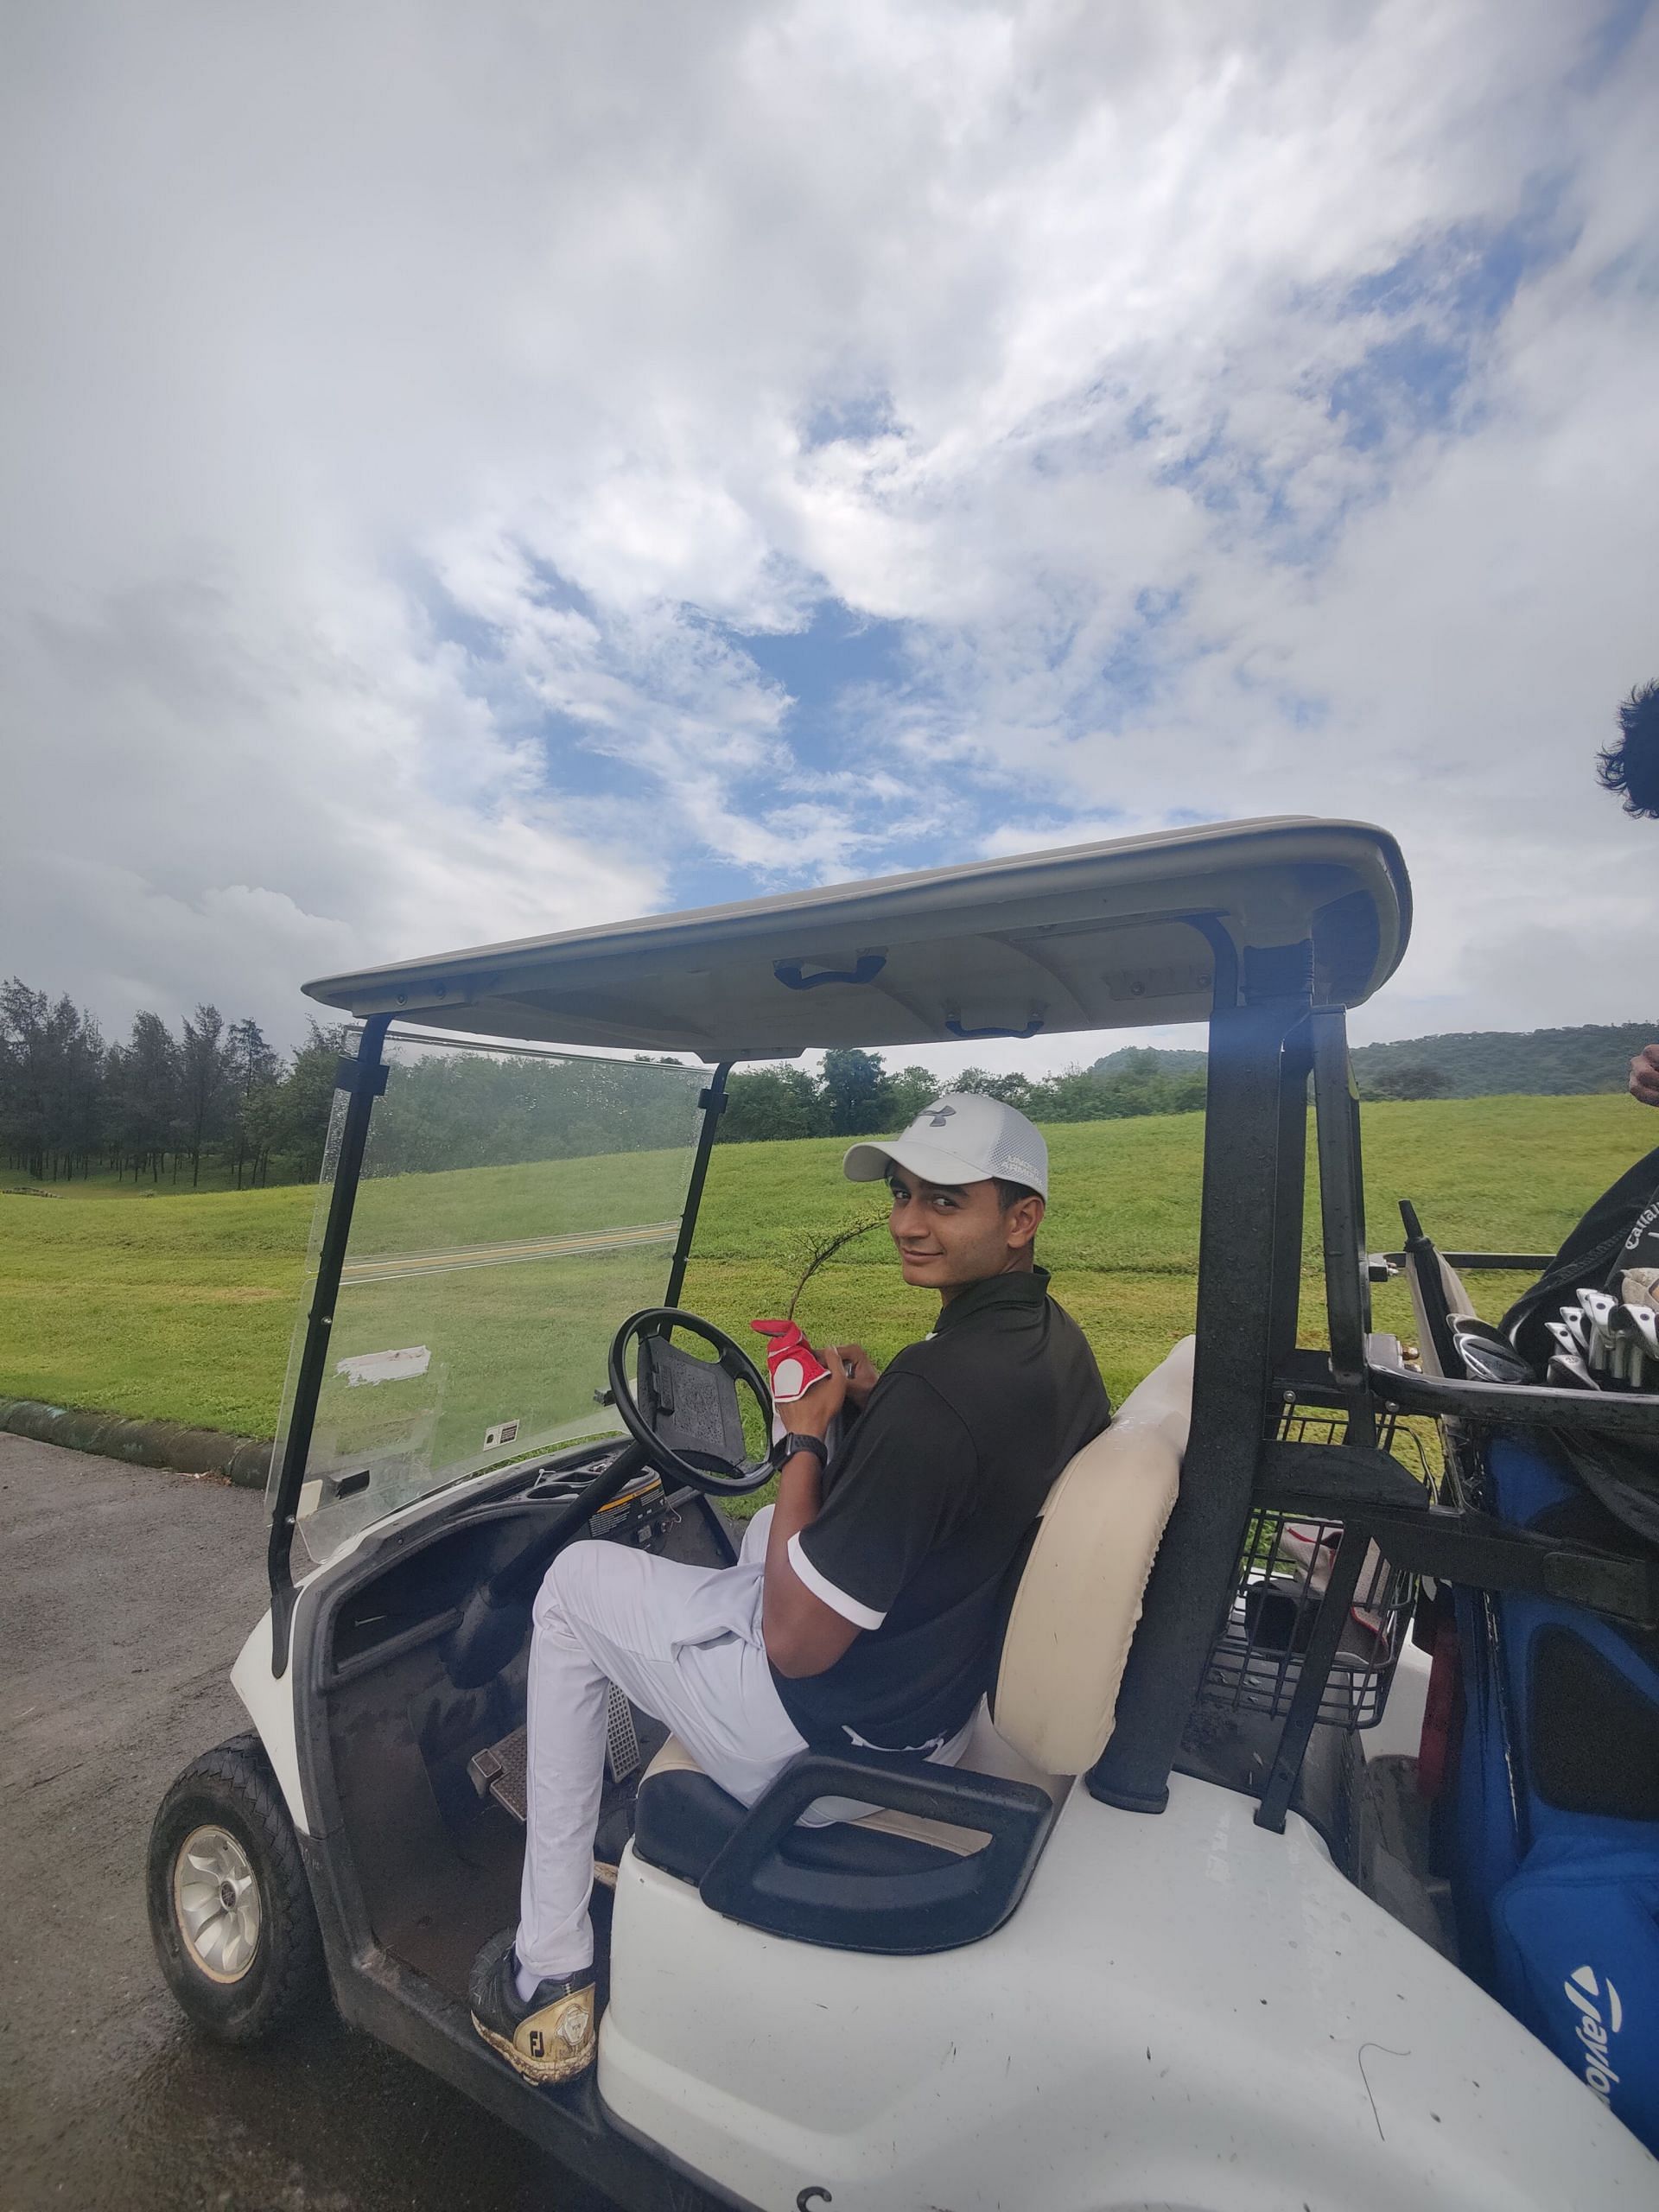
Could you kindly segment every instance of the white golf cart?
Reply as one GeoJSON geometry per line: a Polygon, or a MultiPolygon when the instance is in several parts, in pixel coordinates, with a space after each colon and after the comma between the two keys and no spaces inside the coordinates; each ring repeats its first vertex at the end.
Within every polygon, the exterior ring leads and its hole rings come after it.
{"type": "Polygon", "coordinates": [[[328,1983],[346,2019],[426,2064],[630,2208],[831,2208],[836,2212],[1497,2212],[1659,2204],[1659,2169],[1592,2093],[1457,1967],[1414,1848],[1409,1786],[1427,1668],[1406,1632],[1419,1576],[1484,1589],[1571,1586],[1659,1617],[1652,1573],[1572,1542],[1508,1530],[1438,1497],[1427,1460],[1412,1469],[1399,1408],[1538,1420],[1568,1394],[1418,1376],[1373,1333],[1344,1017],[1395,971],[1409,934],[1409,882],[1393,840],[1360,824],[1291,819],[1198,830],[911,875],[458,953],[309,986],[362,1024],[340,1083],[271,1487],[270,1604],[232,1675],[253,1727],[181,1775],[156,1816],[149,1895],[161,1961],[186,2011],[229,2041],[258,2038],[328,1983]],[[738,1344],[677,1308],[727,1074],[733,1063],[833,1046],[898,1047],[1199,1020],[1211,1034],[1197,1325],[1059,1479],[1012,1588],[994,1696],[962,1766],[806,1752],[747,1810],[619,1698],[600,1846],[620,1864],[608,1915],[597,1891],[604,2008],[595,2073],[566,2091],[529,2087],[474,2033],[465,1990],[475,1950],[518,1913],[529,1604],[556,1551],[595,1536],[713,1563],[734,1556],[717,1502],[766,1480],[765,1380],[738,1344]],[[1298,1345],[1309,1077],[1315,1093],[1328,1351],[1298,1345]],[[864,1820],[806,1831],[798,1815],[830,1793],[877,1806],[864,1820]]]}

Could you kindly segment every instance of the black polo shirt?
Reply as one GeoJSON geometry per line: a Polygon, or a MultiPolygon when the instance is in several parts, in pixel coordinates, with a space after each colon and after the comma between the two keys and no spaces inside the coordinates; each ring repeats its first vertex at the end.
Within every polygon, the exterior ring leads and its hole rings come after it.
{"type": "Polygon", "coordinates": [[[1077,1325],[1049,1297],[1044,1268],[978,1282],[944,1306],[932,1335],[897,1355],[825,1471],[821,1512],[790,1541],[790,1560],[808,1589],[862,1630],[839,1661],[815,1677],[772,1676],[789,1717],[809,1743],[826,1748],[855,1743],[886,1750],[931,1749],[960,1729],[988,1688],[1001,1589],[1007,1571],[1060,1469],[1110,1421],[1110,1406],[1092,1353],[1077,1325]]]}

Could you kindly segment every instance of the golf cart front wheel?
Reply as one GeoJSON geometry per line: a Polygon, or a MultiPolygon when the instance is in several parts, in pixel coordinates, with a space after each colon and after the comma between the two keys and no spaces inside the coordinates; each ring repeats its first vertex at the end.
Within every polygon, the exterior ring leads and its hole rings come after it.
{"type": "Polygon", "coordinates": [[[195,2023],[225,2043],[246,2045],[264,2040],[322,1991],[324,1980],[321,1945],[309,1887],[286,1808],[258,1738],[241,1735],[197,1759],[173,1783],[158,1811],[149,1840],[148,1900],[152,1934],[162,1969],[181,2006],[195,2023]]]}

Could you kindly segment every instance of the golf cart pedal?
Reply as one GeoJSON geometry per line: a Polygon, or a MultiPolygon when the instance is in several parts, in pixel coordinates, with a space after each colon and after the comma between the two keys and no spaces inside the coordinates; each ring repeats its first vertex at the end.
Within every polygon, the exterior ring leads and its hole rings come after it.
{"type": "Polygon", "coordinates": [[[641,1764],[641,1752],[632,1709],[626,1696],[613,1684],[607,1684],[607,1764],[610,1781],[619,1783],[632,1776],[641,1764]]]}
{"type": "MultiPolygon", "coordinates": [[[[491,1798],[522,1826],[527,1821],[526,1794],[527,1729],[523,1726],[493,1746],[481,1750],[469,1761],[468,1772],[479,1798],[491,1798]]],[[[613,1684],[608,1684],[607,1713],[607,1770],[613,1783],[625,1781],[639,1769],[641,1755],[631,1707],[624,1694],[613,1684]]]]}
{"type": "Polygon", "coordinates": [[[497,1744],[477,1752],[469,1762],[468,1773],[480,1799],[491,1798],[522,1826],[526,1822],[526,1770],[527,1729],[522,1727],[497,1744]]]}

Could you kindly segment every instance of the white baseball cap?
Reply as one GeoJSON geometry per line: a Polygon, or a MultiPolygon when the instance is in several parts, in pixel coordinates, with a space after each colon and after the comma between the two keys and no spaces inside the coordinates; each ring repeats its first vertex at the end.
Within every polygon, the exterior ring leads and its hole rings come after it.
{"type": "Polygon", "coordinates": [[[869,1182],[885,1179],[893,1164],[927,1181],[952,1186],[995,1178],[1026,1185],[1047,1198],[1047,1146],[1036,1127],[1015,1108],[985,1095],[950,1092],[923,1110],[898,1138],[855,1143],[844,1155],[843,1172],[849,1181],[869,1182]]]}

